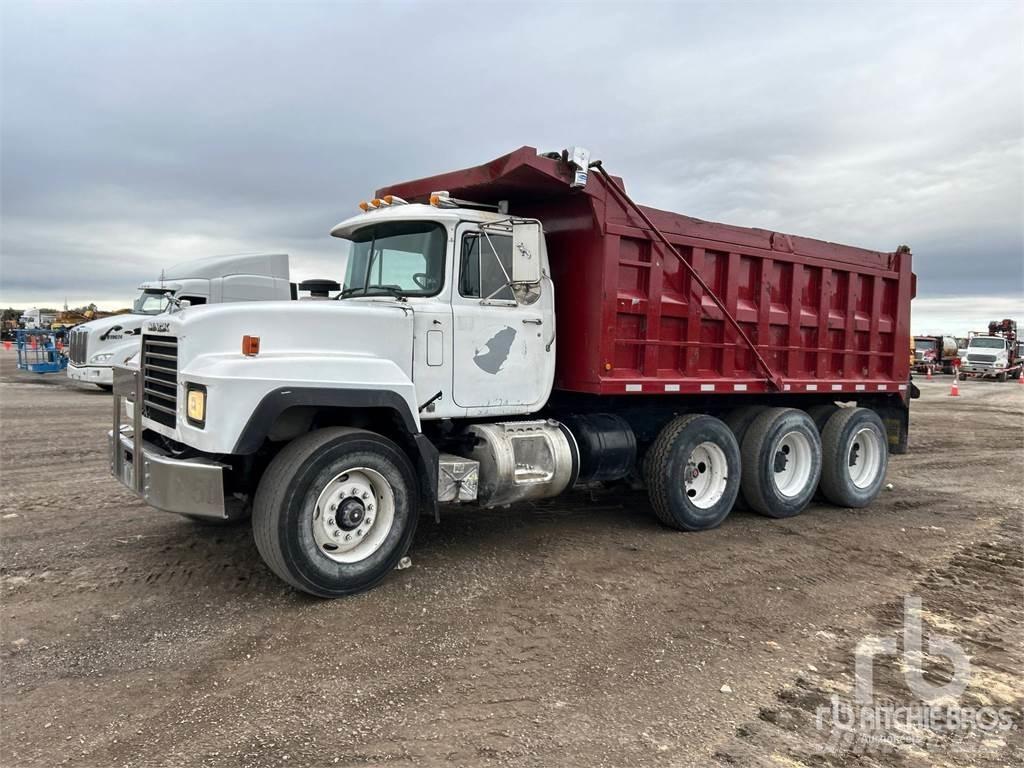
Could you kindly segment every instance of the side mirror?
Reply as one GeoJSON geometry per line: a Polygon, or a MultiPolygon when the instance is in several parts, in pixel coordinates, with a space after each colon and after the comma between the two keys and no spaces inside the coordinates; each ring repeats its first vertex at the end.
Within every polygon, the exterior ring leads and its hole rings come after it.
{"type": "Polygon", "coordinates": [[[540,282],[541,277],[542,230],[539,222],[533,221],[522,221],[512,223],[512,282],[518,284],[528,284],[540,282]]]}

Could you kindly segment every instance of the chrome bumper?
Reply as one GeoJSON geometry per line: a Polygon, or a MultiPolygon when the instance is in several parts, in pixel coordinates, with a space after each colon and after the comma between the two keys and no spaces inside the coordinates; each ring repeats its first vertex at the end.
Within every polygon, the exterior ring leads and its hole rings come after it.
{"type": "Polygon", "coordinates": [[[108,434],[112,475],[152,506],[163,511],[222,520],[231,517],[224,498],[224,477],[225,465],[200,457],[184,459],[174,458],[157,446],[142,439],[142,408],[132,407],[132,425],[122,425],[122,401],[130,394],[134,394],[136,404],[141,402],[141,378],[136,371],[115,366],[113,381],[113,429],[108,434]]]}

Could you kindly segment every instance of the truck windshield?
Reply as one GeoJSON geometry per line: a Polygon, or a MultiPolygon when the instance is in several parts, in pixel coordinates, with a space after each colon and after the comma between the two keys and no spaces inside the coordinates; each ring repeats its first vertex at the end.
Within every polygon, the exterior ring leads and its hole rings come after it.
{"type": "Polygon", "coordinates": [[[987,349],[997,349],[1001,350],[1005,348],[1006,343],[1004,339],[993,337],[975,337],[969,341],[969,348],[974,349],[980,348],[987,349]]]}
{"type": "Polygon", "coordinates": [[[926,351],[934,349],[936,345],[934,339],[915,339],[915,351],[926,351]]]}
{"type": "Polygon", "coordinates": [[[357,230],[350,239],[352,243],[347,266],[342,296],[392,294],[416,296],[435,296],[442,288],[447,237],[444,227],[437,222],[421,221],[396,221],[378,224],[357,230]]]}
{"type": "Polygon", "coordinates": [[[169,303],[164,294],[169,291],[143,291],[137,298],[133,305],[133,312],[137,314],[157,315],[163,313],[166,309],[169,303]]]}

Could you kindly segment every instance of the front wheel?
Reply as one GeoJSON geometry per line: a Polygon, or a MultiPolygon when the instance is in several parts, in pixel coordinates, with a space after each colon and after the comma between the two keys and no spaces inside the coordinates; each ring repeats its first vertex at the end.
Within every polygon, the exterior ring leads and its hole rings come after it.
{"type": "Polygon", "coordinates": [[[270,464],[258,485],[253,510],[253,531],[257,548],[270,570],[295,588],[320,597],[334,598],[371,589],[395,567],[411,543],[418,520],[414,472],[405,454],[391,441],[374,433],[345,427],[318,430],[292,441],[270,464]]]}

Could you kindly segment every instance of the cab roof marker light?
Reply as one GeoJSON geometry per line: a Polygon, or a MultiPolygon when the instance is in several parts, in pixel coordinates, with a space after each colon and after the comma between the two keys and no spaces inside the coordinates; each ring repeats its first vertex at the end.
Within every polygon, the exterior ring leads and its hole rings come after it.
{"type": "Polygon", "coordinates": [[[382,201],[378,198],[374,198],[369,203],[371,207],[376,209],[380,207],[382,201]]]}
{"type": "Polygon", "coordinates": [[[389,205],[406,205],[409,203],[407,201],[399,197],[394,195],[389,194],[382,197],[385,203],[389,205]]]}
{"type": "Polygon", "coordinates": [[[368,212],[370,208],[369,204],[365,201],[361,201],[358,206],[362,211],[367,212],[368,212]]]}
{"type": "Polygon", "coordinates": [[[448,191],[435,191],[430,194],[429,199],[430,205],[437,207],[458,207],[456,202],[451,198],[448,191]]]}

